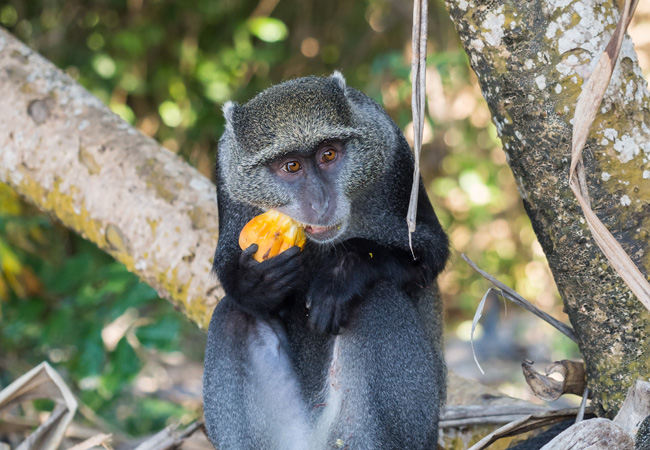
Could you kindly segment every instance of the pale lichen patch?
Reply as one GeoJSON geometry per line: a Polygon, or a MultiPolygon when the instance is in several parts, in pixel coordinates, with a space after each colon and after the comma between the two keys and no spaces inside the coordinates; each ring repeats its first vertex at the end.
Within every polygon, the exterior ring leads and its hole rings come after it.
{"type": "Polygon", "coordinates": [[[546,77],[543,75],[541,75],[537,77],[536,76],[535,81],[537,85],[540,90],[544,90],[546,87],[546,77]]]}
{"type": "Polygon", "coordinates": [[[639,67],[637,58],[633,44],[628,37],[623,42],[620,53],[619,59],[615,67],[607,90],[603,102],[603,112],[607,112],[611,109],[613,104],[623,104],[621,105],[633,104],[640,109],[646,109],[650,106],[647,101],[650,96],[647,88],[647,84],[639,67]],[[629,68],[633,68],[631,74],[629,68]]]}
{"type": "Polygon", "coordinates": [[[631,136],[626,134],[614,142],[613,148],[619,153],[618,158],[621,163],[627,163],[640,153],[642,148],[645,152],[650,152],[650,143],[647,138],[643,139],[639,143],[638,139],[642,137],[638,134],[631,136]]]}
{"type": "Polygon", "coordinates": [[[607,172],[603,172],[601,175],[602,180],[604,181],[608,181],[611,177],[611,175],[607,172]]]}
{"type": "Polygon", "coordinates": [[[502,12],[504,6],[500,6],[494,10],[487,13],[483,22],[482,23],[482,27],[485,31],[483,35],[487,44],[491,46],[496,47],[500,45],[504,34],[503,26],[505,25],[506,18],[502,12]]]}
{"type": "Polygon", "coordinates": [[[610,128],[608,128],[603,130],[603,135],[608,139],[611,141],[615,141],[618,136],[618,132],[616,129],[610,128]]]}
{"type": "Polygon", "coordinates": [[[550,15],[550,14],[554,13],[556,9],[564,8],[571,4],[572,0],[550,0],[545,3],[545,9],[546,13],[550,15]]]}
{"type": "Polygon", "coordinates": [[[478,39],[472,39],[470,42],[470,47],[478,52],[482,52],[485,46],[485,45],[482,40],[478,39]]]}
{"type": "Polygon", "coordinates": [[[628,206],[631,204],[631,200],[628,195],[623,195],[620,199],[620,203],[624,206],[628,206]]]}

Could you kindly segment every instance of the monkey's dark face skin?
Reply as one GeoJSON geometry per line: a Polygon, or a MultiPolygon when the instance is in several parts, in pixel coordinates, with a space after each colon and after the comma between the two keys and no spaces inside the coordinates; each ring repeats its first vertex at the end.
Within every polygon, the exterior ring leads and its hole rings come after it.
{"type": "Polygon", "coordinates": [[[279,184],[283,185],[287,191],[293,191],[295,195],[290,203],[275,209],[288,215],[305,226],[305,230],[309,238],[319,243],[323,243],[335,240],[344,233],[347,224],[346,219],[349,215],[349,202],[340,196],[339,180],[343,169],[346,163],[344,144],[337,142],[329,142],[319,145],[306,155],[298,154],[289,154],[269,164],[269,169],[279,184]]]}
{"type": "Polygon", "coordinates": [[[217,190],[219,213],[219,239],[213,265],[226,294],[215,310],[209,329],[204,376],[204,401],[206,425],[211,442],[221,450],[268,449],[321,450],[343,446],[351,450],[435,449],[439,408],[445,397],[445,367],[443,353],[441,307],[435,295],[437,275],[444,269],[449,253],[447,240],[420,181],[417,228],[410,241],[406,221],[413,171],[413,155],[400,130],[376,102],[346,84],[340,73],[327,78],[305,77],[270,87],[243,105],[228,102],[223,108],[227,127],[218,145],[217,190]],[[297,246],[261,263],[252,259],[256,246],[241,251],[237,237],[248,220],[271,208],[288,215],[303,225],[309,239],[302,252],[297,246]]]}

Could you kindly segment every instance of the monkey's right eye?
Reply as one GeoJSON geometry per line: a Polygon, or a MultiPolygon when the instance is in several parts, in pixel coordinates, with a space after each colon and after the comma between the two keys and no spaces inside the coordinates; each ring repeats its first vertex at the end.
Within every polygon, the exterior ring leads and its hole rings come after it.
{"type": "Polygon", "coordinates": [[[284,172],[293,173],[298,172],[301,168],[301,164],[297,161],[290,161],[286,163],[285,163],[283,167],[284,172]]]}

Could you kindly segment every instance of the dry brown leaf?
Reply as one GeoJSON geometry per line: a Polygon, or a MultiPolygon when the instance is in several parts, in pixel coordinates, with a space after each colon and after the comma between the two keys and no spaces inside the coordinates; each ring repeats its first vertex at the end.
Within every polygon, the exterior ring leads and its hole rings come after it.
{"type": "Polygon", "coordinates": [[[0,392],[0,418],[20,403],[40,398],[46,398],[54,401],[56,406],[46,421],[42,424],[23,442],[15,450],[56,450],[59,446],[66,430],[72,420],[78,406],[75,398],[59,374],[47,363],[47,362],[43,362],[19,378],[0,392]]]}
{"type": "Polygon", "coordinates": [[[555,401],[563,395],[569,393],[569,394],[582,395],[584,391],[586,382],[583,362],[566,360],[555,362],[546,367],[545,374],[538,373],[532,366],[534,362],[526,360],[522,362],[522,370],[527,383],[535,395],[539,398],[545,401],[555,401]],[[564,378],[560,381],[549,377],[553,374],[559,374],[564,378]]]}

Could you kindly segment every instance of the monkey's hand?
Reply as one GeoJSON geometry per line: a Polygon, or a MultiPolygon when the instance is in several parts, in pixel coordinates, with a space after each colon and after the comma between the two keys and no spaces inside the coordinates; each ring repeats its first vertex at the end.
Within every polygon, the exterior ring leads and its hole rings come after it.
{"type": "Polygon", "coordinates": [[[329,258],[317,272],[317,276],[312,280],[307,294],[307,305],[310,311],[309,316],[310,325],[317,331],[322,333],[339,334],[349,323],[353,316],[354,311],[360,300],[370,285],[374,283],[376,275],[368,260],[368,256],[352,251],[336,257],[329,258]]]}
{"type": "Polygon", "coordinates": [[[228,292],[235,300],[235,307],[256,317],[266,318],[279,310],[287,298],[300,286],[301,272],[301,249],[295,246],[274,257],[260,263],[253,259],[253,255],[257,250],[257,245],[253,244],[241,253],[239,264],[234,285],[234,292],[228,292]]]}

